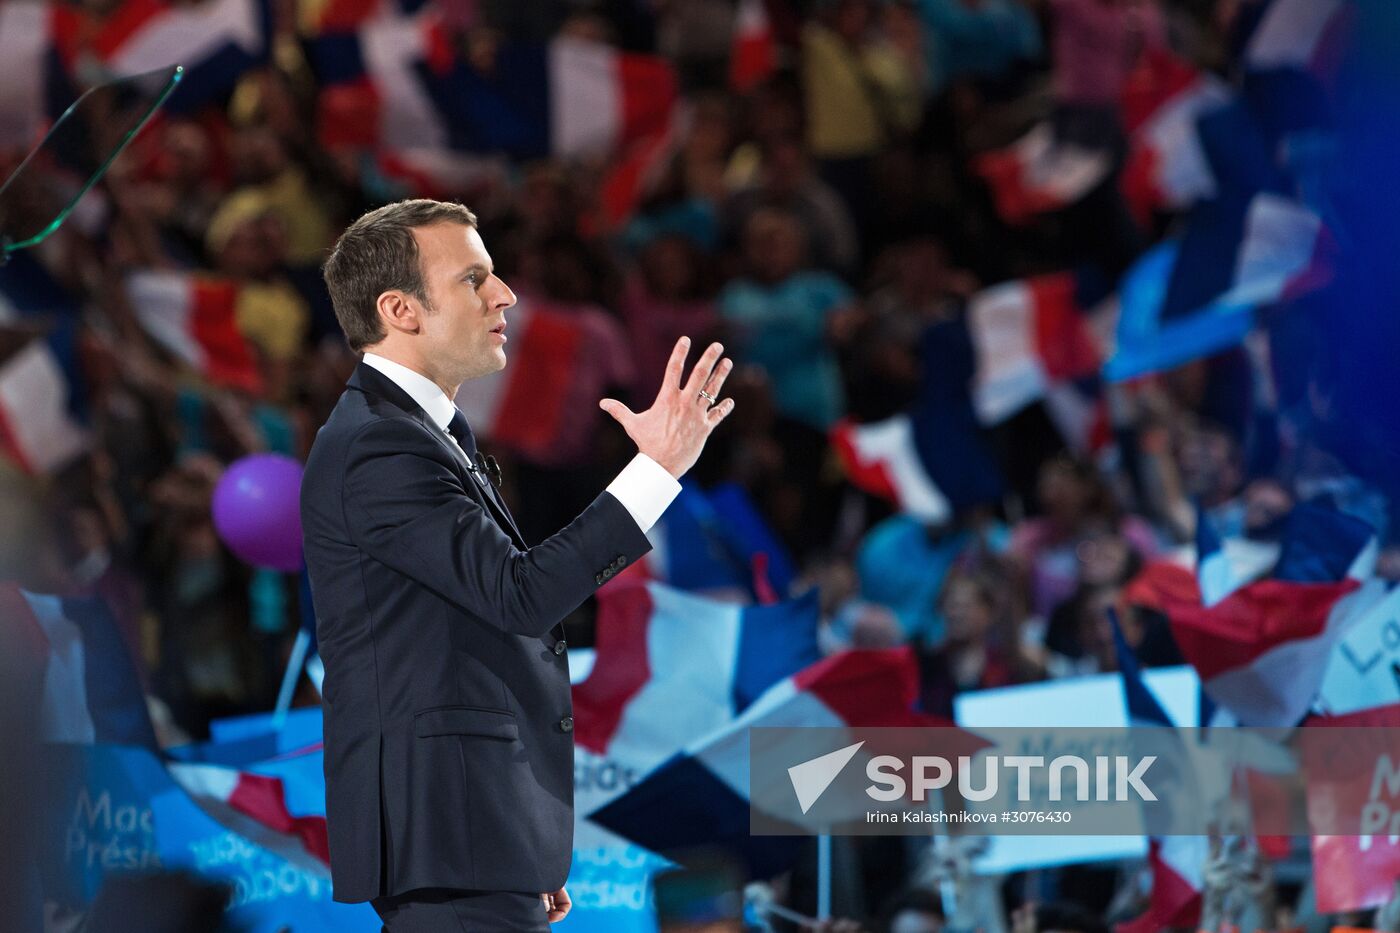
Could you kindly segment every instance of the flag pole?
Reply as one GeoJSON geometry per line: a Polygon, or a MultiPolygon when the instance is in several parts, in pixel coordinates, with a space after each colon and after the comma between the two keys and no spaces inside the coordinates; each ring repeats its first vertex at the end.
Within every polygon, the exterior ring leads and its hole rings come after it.
{"type": "Polygon", "coordinates": [[[305,665],[311,641],[310,633],[304,628],[299,628],[282,680],[274,712],[274,728],[281,728],[284,723],[292,701],[296,684],[305,665]]]}
{"type": "Polygon", "coordinates": [[[817,837],[818,855],[817,894],[817,920],[829,920],[831,916],[832,858],[832,838],[829,833],[824,832],[817,837]]]}

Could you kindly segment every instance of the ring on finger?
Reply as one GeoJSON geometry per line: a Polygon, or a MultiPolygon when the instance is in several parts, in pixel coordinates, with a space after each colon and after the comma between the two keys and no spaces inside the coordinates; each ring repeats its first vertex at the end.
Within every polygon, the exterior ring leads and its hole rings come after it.
{"type": "Polygon", "coordinates": [[[702,389],[698,393],[699,396],[707,400],[712,405],[717,402],[717,398],[709,393],[702,389]]]}

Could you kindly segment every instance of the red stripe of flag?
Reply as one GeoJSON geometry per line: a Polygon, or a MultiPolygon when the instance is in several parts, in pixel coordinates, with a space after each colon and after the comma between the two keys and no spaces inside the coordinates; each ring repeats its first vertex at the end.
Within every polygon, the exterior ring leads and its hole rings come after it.
{"type": "Polygon", "coordinates": [[[801,691],[809,692],[849,725],[877,727],[915,724],[912,710],[918,696],[918,673],[915,658],[908,646],[889,649],[849,650],[824,658],[793,675],[794,685],[801,691]]]}
{"type": "Polygon", "coordinates": [[[571,315],[539,309],[532,313],[514,364],[514,373],[508,380],[492,426],[492,440],[526,453],[545,450],[557,436],[567,394],[571,391],[583,336],[579,323],[571,315]]]}
{"type": "Polygon", "coordinates": [[[49,8],[49,35],[65,72],[72,74],[85,35],[90,29],[90,17],[73,6],[65,3],[50,3],[49,8]]]}
{"type": "Polygon", "coordinates": [[[1126,133],[1131,136],[1174,98],[1192,86],[1199,77],[1199,72],[1189,63],[1166,50],[1155,49],[1146,52],[1130,76],[1120,100],[1120,114],[1126,133]]]}
{"type": "Polygon", "coordinates": [[[112,14],[105,19],[88,46],[103,61],[110,57],[135,35],[151,22],[167,11],[168,5],[162,0],[126,0],[118,4],[112,14]]]}
{"type": "Polygon", "coordinates": [[[326,822],[324,816],[293,816],[287,808],[283,783],[280,778],[242,772],[227,802],[235,810],[278,832],[295,835],[309,853],[329,866],[329,852],[326,822]]]}
{"type": "Polygon", "coordinates": [[[193,335],[205,353],[205,373],[212,381],[253,392],[261,391],[261,378],[248,342],[237,326],[236,313],[238,284],[230,280],[196,277],[191,280],[190,326],[193,335]]]}
{"type": "Polygon", "coordinates": [[[767,79],[775,69],[776,58],[774,40],[765,5],[764,0],[741,0],[736,15],[736,25],[730,58],[729,84],[732,89],[740,93],[747,93],[767,79]]]}
{"type": "Polygon", "coordinates": [[[0,453],[11,460],[25,473],[29,475],[34,475],[39,472],[24,450],[20,442],[9,415],[2,404],[0,404],[0,453]]]}
{"type": "Polygon", "coordinates": [[[1077,283],[1073,272],[1032,278],[1027,282],[1034,310],[1034,337],[1037,353],[1050,380],[1071,380],[1093,376],[1099,371],[1102,361],[1098,346],[1078,305],[1076,295],[1077,283]]]}
{"type": "Polygon", "coordinates": [[[1115,933],[1157,933],[1161,930],[1180,927],[1196,928],[1202,902],[1202,894],[1161,858],[1160,851],[1162,843],[1160,839],[1153,839],[1150,844],[1149,862],[1152,870],[1150,903],[1147,912],[1133,920],[1115,924],[1115,933]]]}
{"type": "Polygon", "coordinates": [[[655,607],[649,590],[645,585],[634,585],[621,590],[613,588],[599,598],[596,641],[596,661],[587,679],[572,688],[575,717],[575,742],[599,755],[604,754],[619,726],[626,707],[651,678],[647,649],[648,626],[655,607]]]}
{"type": "Polygon", "coordinates": [[[622,53],[616,58],[617,79],[619,83],[620,127],[619,144],[665,132],[669,125],[677,98],[677,83],[675,71],[666,59],[656,56],[622,53]]]}
{"type": "Polygon", "coordinates": [[[372,149],[379,147],[380,125],[383,102],[380,92],[367,75],[354,81],[328,86],[321,91],[317,99],[317,138],[322,146],[329,149],[352,147],[372,149]]]}
{"type": "Polygon", "coordinates": [[[367,20],[376,13],[382,0],[328,0],[321,10],[317,19],[317,31],[322,32],[340,32],[358,29],[367,20]]]}
{"type": "Polygon", "coordinates": [[[898,503],[899,499],[897,488],[884,462],[879,460],[866,460],[855,445],[854,438],[859,426],[850,419],[841,419],[830,429],[830,440],[852,485],[870,494],[898,503]]]}
{"type": "Polygon", "coordinates": [[[1166,195],[1157,184],[1161,169],[1161,155],[1153,146],[1133,146],[1126,159],[1119,179],[1119,188],[1135,221],[1145,228],[1149,228],[1154,213],[1166,204],[1166,195]]]}
{"type": "Polygon", "coordinates": [[[1184,657],[1198,672],[1203,681],[1223,673],[1248,666],[1265,653],[1283,643],[1314,637],[1323,632],[1335,602],[1360,586],[1358,581],[1350,579],[1334,583],[1304,583],[1271,579],[1255,582],[1239,589],[1212,607],[1177,605],[1170,612],[1173,634],[1184,657]]]}

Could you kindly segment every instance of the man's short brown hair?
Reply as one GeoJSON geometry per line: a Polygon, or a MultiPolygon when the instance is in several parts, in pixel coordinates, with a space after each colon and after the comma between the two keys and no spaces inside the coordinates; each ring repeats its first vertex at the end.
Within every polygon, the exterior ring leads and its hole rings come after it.
{"type": "Polygon", "coordinates": [[[377,313],[377,298],[387,290],[401,290],[427,305],[429,301],[413,229],[445,222],[475,227],[478,221],[472,212],[461,204],[425,199],[412,199],[389,204],[366,213],[351,224],[339,238],[323,268],[323,274],[337,318],[352,349],[357,352],[384,339],[386,333],[377,313]]]}

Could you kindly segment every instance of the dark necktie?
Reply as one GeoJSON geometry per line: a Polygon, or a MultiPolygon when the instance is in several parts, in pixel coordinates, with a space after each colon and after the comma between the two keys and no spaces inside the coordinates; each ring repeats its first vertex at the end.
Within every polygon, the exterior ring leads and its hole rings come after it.
{"type": "Polygon", "coordinates": [[[474,435],[463,413],[457,409],[448,425],[448,433],[457,441],[467,458],[473,477],[485,491],[488,498],[504,517],[511,530],[519,537],[520,533],[495,486],[500,481],[500,471],[492,457],[483,458],[485,464],[480,464],[474,435]]]}
{"type": "Polygon", "coordinates": [[[478,453],[474,435],[463,413],[458,409],[454,413],[447,427],[448,432],[458,443],[470,462],[475,467],[478,453]]]}
{"type": "Polygon", "coordinates": [[[456,410],[448,426],[448,431],[465,453],[475,477],[488,487],[494,487],[500,483],[500,471],[493,456],[480,457],[473,434],[466,419],[460,410],[456,410]]]}

